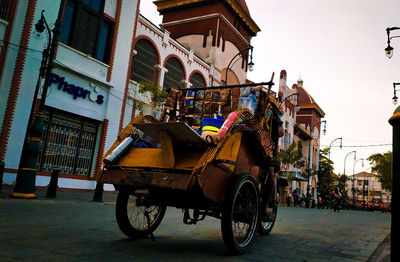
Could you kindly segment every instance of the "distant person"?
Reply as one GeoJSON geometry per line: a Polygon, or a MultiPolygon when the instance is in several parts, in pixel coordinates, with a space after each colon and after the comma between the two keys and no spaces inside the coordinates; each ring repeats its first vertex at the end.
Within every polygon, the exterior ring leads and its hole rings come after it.
{"type": "Polygon", "coordinates": [[[298,203],[299,197],[299,196],[297,192],[297,189],[294,189],[292,193],[293,201],[295,208],[298,203]]]}
{"type": "Polygon", "coordinates": [[[341,194],[338,187],[336,187],[333,192],[333,206],[334,212],[338,211],[339,213],[340,209],[340,204],[342,195],[341,194]]]}

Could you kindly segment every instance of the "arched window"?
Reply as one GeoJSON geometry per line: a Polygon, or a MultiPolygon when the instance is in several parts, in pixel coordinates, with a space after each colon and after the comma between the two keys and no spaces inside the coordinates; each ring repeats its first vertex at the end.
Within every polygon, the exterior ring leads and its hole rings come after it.
{"type": "Polygon", "coordinates": [[[204,88],[206,85],[204,78],[199,73],[195,73],[191,76],[190,80],[190,84],[191,82],[193,88],[204,88]]]}
{"type": "Polygon", "coordinates": [[[168,91],[169,90],[173,88],[181,88],[182,86],[182,80],[185,80],[185,76],[183,67],[179,60],[176,58],[173,57],[169,58],[165,66],[168,71],[165,75],[164,78],[163,89],[168,91]]]}
{"type": "Polygon", "coordinates": [[[158,64],[158,56],[155,48],[151,42],[145,39],[140,39],[136,44],[134,49],[137,53],[133,58],[131,73],[131,79],[137,82],[148,82],[155,83],[157,74],[157,70],[154,66],[158,64]]]}

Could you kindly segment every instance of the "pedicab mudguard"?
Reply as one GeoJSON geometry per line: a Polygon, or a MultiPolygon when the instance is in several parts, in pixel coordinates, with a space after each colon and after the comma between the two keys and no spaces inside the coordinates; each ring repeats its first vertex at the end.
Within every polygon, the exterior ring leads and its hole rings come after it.
{"type": "Polygon", "coordinates": [[[191,174],[191,172],[175,172],[167,170],[155,170],[151,171],[139,170],[103,170],[100,175],[98,182],[103,183],[107,183],[116,185],[131,186],[147,188],[149,187],[164,188],[185,190],[192,187],[195,181],[194,177],[191,174]]]}

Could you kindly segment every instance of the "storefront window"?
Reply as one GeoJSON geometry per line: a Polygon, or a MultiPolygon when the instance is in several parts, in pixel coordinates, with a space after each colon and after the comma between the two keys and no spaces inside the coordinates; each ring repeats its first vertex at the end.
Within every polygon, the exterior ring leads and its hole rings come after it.
{"type": "Polygon", "coordinates": [[[113,23],[104,17],[103,9],[104,7],[104,0],[68,0],[65,11],[64,16],[60,41],[103,62],[108,63],[110,52],[113,27],[113,23]]]}
{"type": "Polygon", "coordinates": [[[85,176],[90,176],[97,137],[98,123],[97,121],[81,117],[73,114],[50,108],[46,108],[45,113],[45,131],[42,138],[41,149],[38,166],[40,171],[47,172],[52,172],[53,168],[59,168],[62,174],[85,176]]]}
{"type": "Polygon", "coordinates": [[[163,89],[167,91],[174,88],[179,88],[183,87],[183,82],[185,79],[183,66],[182,65],[177,58],[172,57],[168,59],[168,60],[165,67],[168,70],[164,77],[163,89]]]}
{"type": "Polygon", "coordinates": [[[135,45],[134,49],[137,53],[133,58],[131,75],[131,79],[137,82],[148,82],[155,83],[156,79],[157,70],[155,67],[158,63],[158,56],[156,50],[151,42],[145,39],[140,39],[135,45]]]}

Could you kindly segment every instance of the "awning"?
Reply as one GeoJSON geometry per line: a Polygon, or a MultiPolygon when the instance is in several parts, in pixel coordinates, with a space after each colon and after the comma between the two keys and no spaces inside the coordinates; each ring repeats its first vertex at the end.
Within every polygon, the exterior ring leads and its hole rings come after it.
{"type": "Polygon", "coordinates": [[[302,176],[301,173],[302,172],[290,171],[281,171],[279,172],[280,178],[287,180],[287,174],[289,173],[291,176],[293,181],[307,181],[307,179],[302,176]]]}

